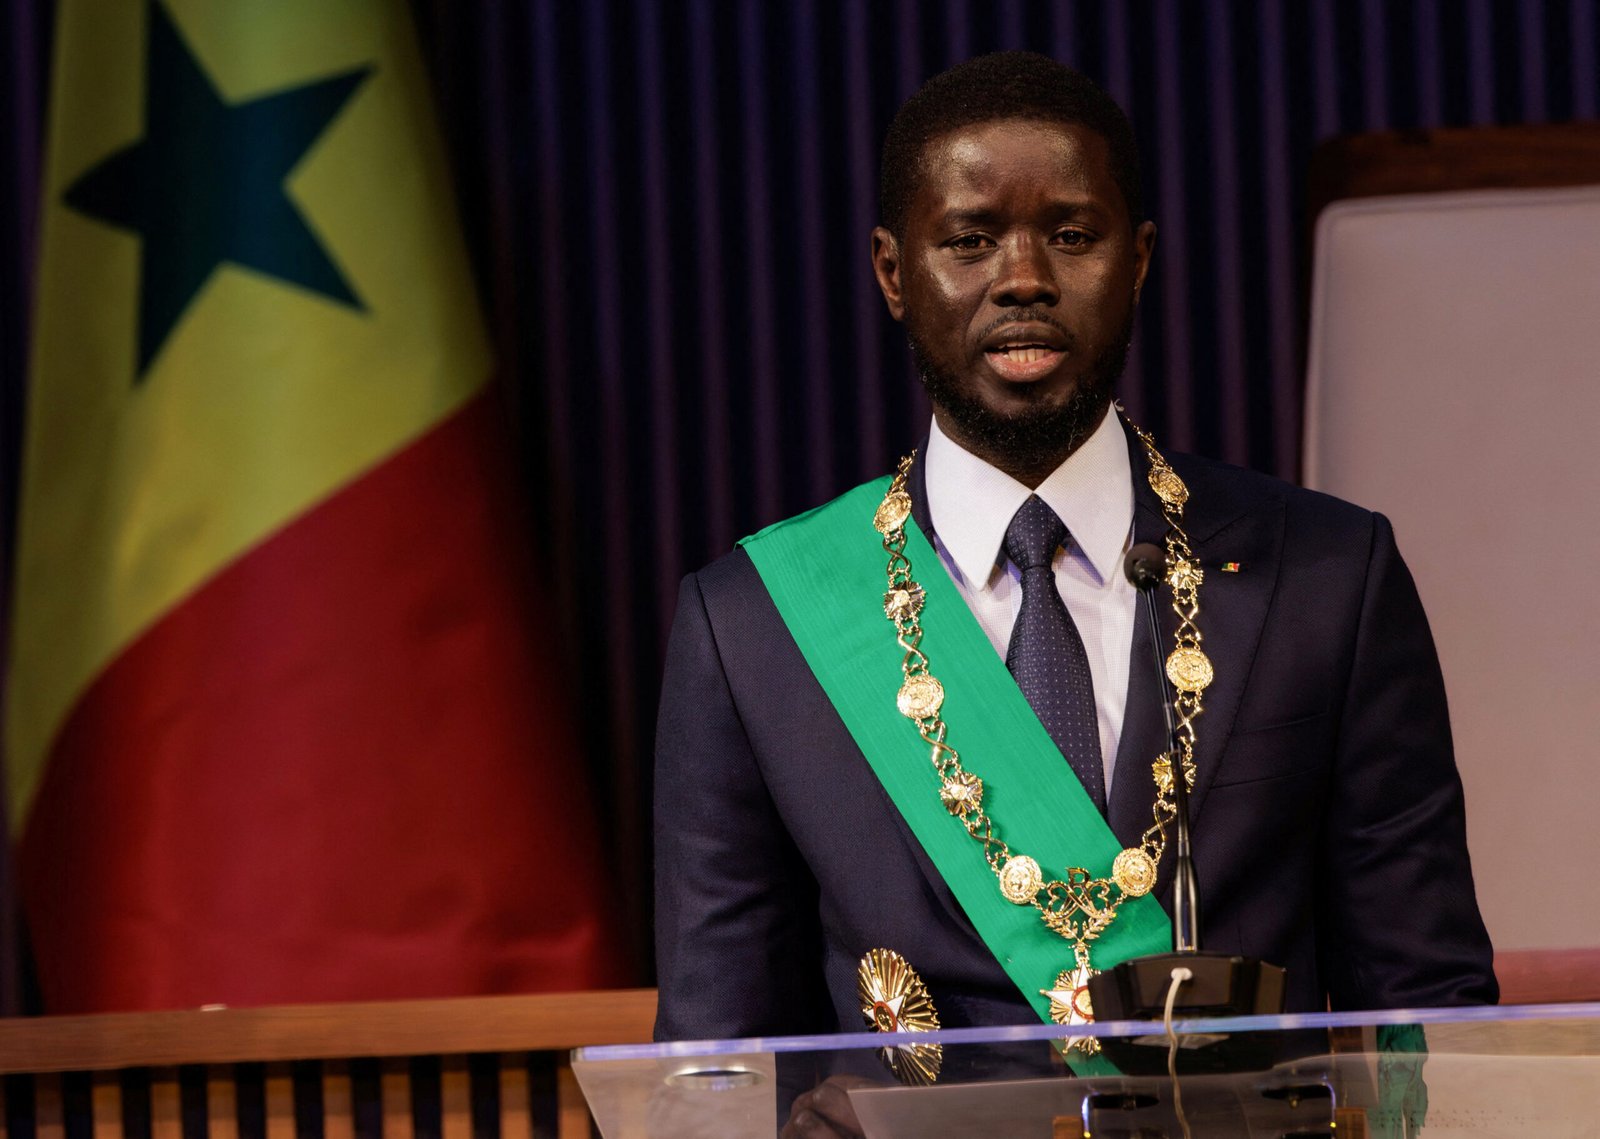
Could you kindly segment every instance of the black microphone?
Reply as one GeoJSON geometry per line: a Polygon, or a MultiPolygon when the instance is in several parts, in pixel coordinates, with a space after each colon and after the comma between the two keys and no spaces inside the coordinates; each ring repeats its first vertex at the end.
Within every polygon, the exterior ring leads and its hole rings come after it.
{"type": "MultiPolygon", "coordinates": [[[[1182,749],[1177,736],[1172,697],[1165,673],[1156,608],[1156,589],[1166,581],[1167,565],[1164,551],[1152,543],[1133,545],[1124,558],[1124,575],[1142,596],[1167,732],[1167,752],[1173,783],[1173,952],[1131,959],[1091,977],[1088,984],[1096,1021],[1160,1018],[1169,999],[1176,998],[1172,1007],[1189,1015],[1233,1016],[1281,1014],[1286,992],[1284,969],[1250,957],[1201,951],[1199,940],[1199,891],[1192,857],[1187,780],[1182,769],[1182,749]]],[[[1113,1037],[1101,1042],[1126,1072],[1154,1071],[1153,1062],[1142,1059],[1140,1045],[1166,1038],[1135,1038],[1131,1051],[1113,1037]]],[[[1226,1056],[1214,1063],[1248,1068],[1272,1066],[1271,1056],[1260,1056],[1248,1035],[1240,1046],[1222,1049],[1226,1056]]],[[[1209,1042],[1220,1044],[1227,1037],[1210,1037],[1209,1042]]]]}
{"type": "Polygon", "coordinates": [[[1164,581],[1167,569],[1165,555],[1161,548],[1152,543],[1137,543],[1128,550],[1124,560],[1124,572],[1127,579],[1138,590],[1143,593],[1153,589],[1164,581]]]}

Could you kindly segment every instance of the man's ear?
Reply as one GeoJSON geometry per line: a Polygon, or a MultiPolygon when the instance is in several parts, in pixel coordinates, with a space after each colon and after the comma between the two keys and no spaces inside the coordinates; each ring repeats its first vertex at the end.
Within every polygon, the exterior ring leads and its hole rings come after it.
{"type": "Polygon", "coordinates": [[[1136,228],[1134,236],[1135,275],[1134,294],[1136,301],[1148,274],[1155,244],[1156,234],[1156,225],[1147,219],[1136,228]]]}
{"type": "Polygon", "coordinates": [[[902,293],[900,252],[897,240],[889,230],[881,226],[873,229],[871,236],[871,255],[874,274],[891,316],[897,321],[903,321],[905,309],[902,293]]]}

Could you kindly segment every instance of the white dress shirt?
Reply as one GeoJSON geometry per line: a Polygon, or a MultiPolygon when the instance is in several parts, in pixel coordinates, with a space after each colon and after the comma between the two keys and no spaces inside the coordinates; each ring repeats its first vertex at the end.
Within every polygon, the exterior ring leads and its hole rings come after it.
{"type": "Polygon", "coordinates": [[[1004,554],[1003,539],[1011,519],[1029,496],[1035,493],[1059,515],[1071,535],[1053,561],[1056,585],[1083,641],[1091,671],[1108,799],[1126,706],[1136,592],[1122,572],[1122,560],[1132,541],[1134,497],[1125,430],[1113,409],[1088,439],[1034,490],[959,447],[933,423],[924,463],[928,505],[941,561],[1003,661],[1021,601],[1020,571],[1004,554]]]}

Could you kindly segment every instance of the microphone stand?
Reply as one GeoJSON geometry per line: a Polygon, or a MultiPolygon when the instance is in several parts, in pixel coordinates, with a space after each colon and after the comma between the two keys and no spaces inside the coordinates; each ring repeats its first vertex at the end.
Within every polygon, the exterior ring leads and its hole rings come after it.
{"type": "Polygon", "coordinates": [[[1165,553],[1153,544],[1141,543],[1131,548],[1124,562],[1125,574],[1140,594],[1146,612],[1158,683],[1167,726],[1168,755],[1173,785],[1173,952],[1131,959],[1090,978],[1088,985],[1096,1021],[1164,1018],[1173,985],[1179,986],[1172,1008],[1174,1013],[1211,1017],[1279,1014],[1284,1008],[1286,971],[1251,957],[1202,951],[1199,930],[1200,901],[1197,877],[1193,863],[1188,788],[1164,669],[1155,604],[1155,588],[1166,579],[1165,553]]]}
{"type": "Polygon", "coordinates": [[[1199,896],[1197,875],[1194,869],[1188,804],[1189,782],[1181,769],[1181,754],[1173,711],[1173,704],[1160,663],[1160,635],[1155,606],[1154,589],[1147,575],[1134,582],[1145,613],[1158,672],[1158,681],[1169,749],[1169,768],[1172,773],[1174,811],[1174,885],[1172,911],[1174,952],[1180,954],[1199,952],[1200,947],[1198,922],[1199,896]]]}

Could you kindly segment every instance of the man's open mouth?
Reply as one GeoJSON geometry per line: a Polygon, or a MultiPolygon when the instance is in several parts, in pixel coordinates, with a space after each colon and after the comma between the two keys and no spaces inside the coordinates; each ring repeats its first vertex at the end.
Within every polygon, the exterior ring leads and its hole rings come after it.
{"type": "Polygon", "coordinates": [[[1023,363],[1031,363],[1060,354],[1045,345],[1029,345],[1019,344],[1003,346],[988,350],[993,354],[1002,355],[1012,362],[1023,363]]]}
{"type": "Polygon", "coordinates": [[[994,372],[1006,381],[1025,382],[1035,380],[1053,371],[1066,354],[1062,350],[1040,343],[1018,343],[999,345],[985,350],[985,356],[994,372]]]}

